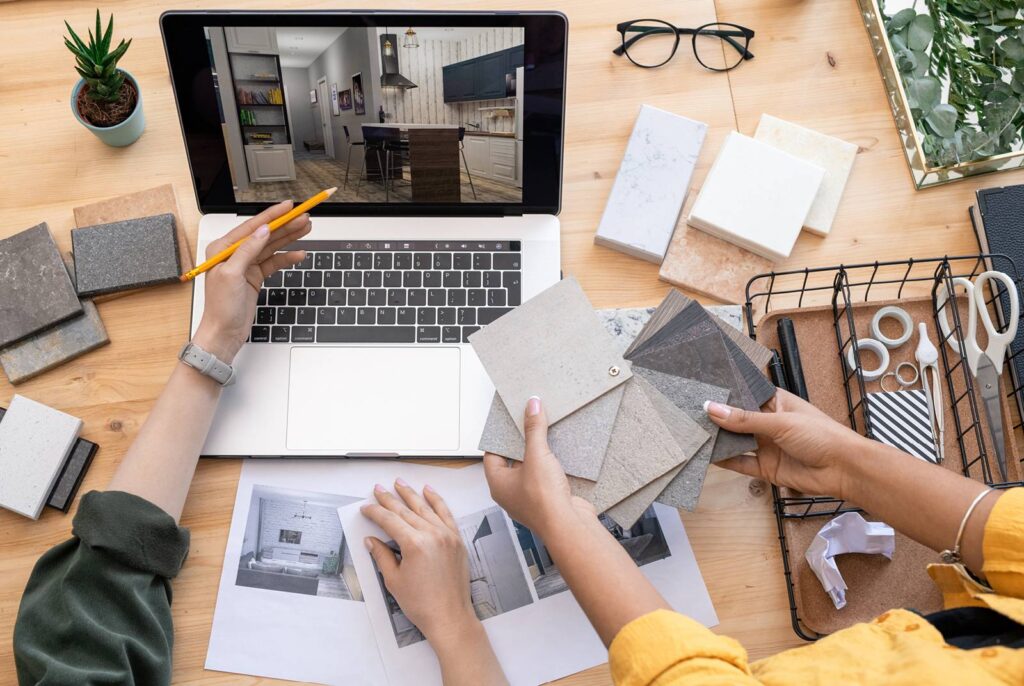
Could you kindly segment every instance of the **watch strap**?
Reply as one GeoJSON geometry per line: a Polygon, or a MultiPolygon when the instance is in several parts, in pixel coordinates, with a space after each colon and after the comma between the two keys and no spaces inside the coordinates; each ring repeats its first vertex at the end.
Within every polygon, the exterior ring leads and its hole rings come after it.
{"type": "Polygon", "coordinates": [[[214,355],[189,341],[184,345],[179,354],[179,359],[202,374],[211,378],[223,386],[227,386],[233,384],[235,380],[235,371],[232,366],[220,360],[214,355]]]}

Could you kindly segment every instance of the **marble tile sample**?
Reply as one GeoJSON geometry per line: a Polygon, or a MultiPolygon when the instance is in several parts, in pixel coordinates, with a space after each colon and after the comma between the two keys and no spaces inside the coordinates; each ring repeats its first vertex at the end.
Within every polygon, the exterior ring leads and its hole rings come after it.
{"type": "Polygon", "coordinates": [[[570,276],[534,297],[471,336],[469,340],[519,430],[523,431],[523,411],[529,398],[534,395],[541,396],[549,423],[553,424],[630,378],[631,371],[597,317],[577,281],[570,276]]]}
{"type": "Polygon", "coordinates": [[[689,225],[739,246],[772,261],[781,261],[788,258],[821,185],[825,172],[823,168],[734,131],[726,139],[686,220],[689,225]]]}
{"type": "Polygon", "coordinates": [[[47,506],[66,513],[70,507],[98,448],[96,443],[79,438],[76,442],[47,501],[47,506]]]}
{"type": "Polygon", "coordinates": [[[82,313],[82,307],[48,226],[44,222],[0,241],[0,348],[82,313]]]}
{"type": "Polygon", "coordinates": [[[0,351],[0,364],[10,383],[16,385],[109,343],[109,338],[95,304],[88,299],[82,302],[82,314],[22,340],[0,351]]]}
{"type": "Polygon", "coordinates": [[[732,303],[740,304],[746,301],[746,287],[751,278],[772,271],[773,265],[772,261],[702,231],[680,224],[674,234],[658,276],[661,280],[699,294],[732,303]]]}
{"type": "Polygon", "coordinates": [[[82,425],[81,420],[20,395],[14,395],[0,425],[0,475],[0,507],[36,520],[48,499],[67,457],[77,438],[82,425]]]}
{"type": "MultiPolygon", "coordinates": [[[[599,474],[623,393],[624,386],[620,385],[561,420],[549,426],[548,443],[567,475],[596,480],[599,474]]],[[[523,459],[526,442],[497,393],[493,397],[491,406],[478,447],[481,450],[519,461],[523,459]]]]}
{"type": "MultiPolygon", "coordinates": [[[[657,308],[653,307],[645,308],[608,308],[595,310],[596,314],[615,341],[617,348],[624,351],[628,350],[650,320],[657,308]]],[[[738,332],[742,332],[742,308],[737,305],[712,305],[704,308],[726,327],[734,328],[738,332]]]]}
{"type": "Polygon", "coordinates": [[[78,294],[83,297],[88,297],[176,281],[182,272],[177,231],[173,213],[162,214],[76,229],[71,231],[78,294]]]}
{"type": "Polygon", "coordinates": [[[838,138],[821,133],[763,113],[754,136],[755,139],[824,169],[825,173],[819,190],[804,222],[804,229],[824,237],[829,234],[858,151],[858,146],[838,138]]]}
{"type": "Polygon", "coordinates": [[[595,243],[657,264],[663,260],[688,192],[693,172],[707,132],[707,125],[648,105],[642,105],[595,236],[595,243]]]}

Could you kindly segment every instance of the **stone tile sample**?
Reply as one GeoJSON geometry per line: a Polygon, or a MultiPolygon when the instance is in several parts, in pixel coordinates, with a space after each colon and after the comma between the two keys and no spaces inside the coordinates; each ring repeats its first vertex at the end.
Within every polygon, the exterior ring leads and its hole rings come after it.
{"type": "Polygon", "coordinates": [[[0,424],[0,483],[0,507],[36,520],[48,499],[67,457],[77,438],[82,425],[81,420],[20,395],[15,395],[0,424]]]}
{"type": "Polygon", "coordinates": [[[746,299],[746,286],[750,279],[760,274],[771,272],[773,268],[772,261],[704,232],[681,224],[675,232],[659,274],[661,280],[711,298],[741,305],[746,299]]]}
{"type": "Polygon", "coordinates": [[[763,113],[753,138],[824,169],[824,178],[804,222],[804,229],[821,236],[829,234],[858,151],[857,145],[763,113]]]}
{"type": "MultiPolygon", "coordinates": [[[[568,475],[594,480],[598,478],[623,393],[623,386],[620,385],[589,403],[565,418],[549,426],[548,435],[549,445],[568,475]]],[[[495,393],[478,448],[484,451],[521,461],[524,455],[525,441],[500,397],[495,393]]]]}
{"type": "Polygon", "coordinates": [[[182,272],[174,214],[166,213],[72,230],[72,245],[75,263],[77,289],[80,296],[88,297],[176,281],[182,272]]]}
{"type": "Polygon", "coordinates": [[[82,307],[48,226],[45,222],[0,241],[0,348],[82,313],[82,307]]]}
{"type": "Polygon", "coordinates": [[[725,240],[770,260],[781,261],[788,258],[822,183],[825,172],[823,168],[733,131],[728,136],[709,172],[687,219],[689,225],[725,240]]]}
{"type": "Polygon", "coordinates": [[[20,341],[0,351],[0,364],[10,383],[16,385],[102,346],[110,341],[95,304],[87,299],[82,304],[83,310],[82,314],[20,341]]]}
{"type": "Polygon", "coordinates": [[[553,424],[630,378],[631,371],[597,317],[577,281],[570,276],[534,297],[471,336],[469,340],[519,430],[523,430],[523,412],[529,397],[536,395],[542,398],[549,423],[553,424]]]}
{"type": "Polygon", "coordinates": [[[657,264],[663,260],[689,189],[692,175],[707,132],[707,125],[648,105],[642,105],[595,236],[595,243],[657,264]]]}
{"type": "Polygon", "coordinates": [[[79,438],[76,442],[48,499],[47,506],[65,512],[69,510],[71,505],[98,448],[96,443],[79,438]]]}
{"type": "Polygon", "coordinates": [[[595,313],[615,342],[616,348],[624,353],[649,320],[656,308],[612,308],[595,310],[595,313]]]}

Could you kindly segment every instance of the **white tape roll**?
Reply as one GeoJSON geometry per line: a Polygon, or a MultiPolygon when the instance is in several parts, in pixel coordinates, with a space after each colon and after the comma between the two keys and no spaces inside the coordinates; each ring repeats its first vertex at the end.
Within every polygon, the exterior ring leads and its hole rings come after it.
{"type": "MultiPolygon", "coordinates": [[[[857,345],[858,349],[873,351],[879,357],[879,364],[877,368],[873,370],[861,369],[861,375],[865,381],[874,381],[880,378],[885,372],[889,365],[889,355],[885,346],[877,340],[869,338],[862,338],[857,340],[857,345]]],[[[846,358],[848,365],[851,370],[857,368],[856,362],[854,358],[854,347],[851,345],[847,352],[846,358]]]]}
{"type": "Polygon", "coordinates": [[[909,314],[901,308],[896,306],[886,306],[877,311],[871,321],[870,327],[872,336],[883,344],[888,348],[893,349],[902,345],[910,339],[913,331],[913,323],[909,314]],[[891,339],[887,337],[881,332],[880,325],[881,321],[888,317],[895,319],[901,323],[903,327],[903,331],[898,339],[891,339]]]}

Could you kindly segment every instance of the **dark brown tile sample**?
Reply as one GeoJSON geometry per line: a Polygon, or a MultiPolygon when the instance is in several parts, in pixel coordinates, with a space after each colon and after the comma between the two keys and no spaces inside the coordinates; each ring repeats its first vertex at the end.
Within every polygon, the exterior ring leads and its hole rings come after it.
{"type": "Polygon", "coordinates": [[[181,264],[177,231],[173,214],[163,214],[75,229],[71,231],[78,295],[87,297],[177,281],[181,273],[181,264]]]}

